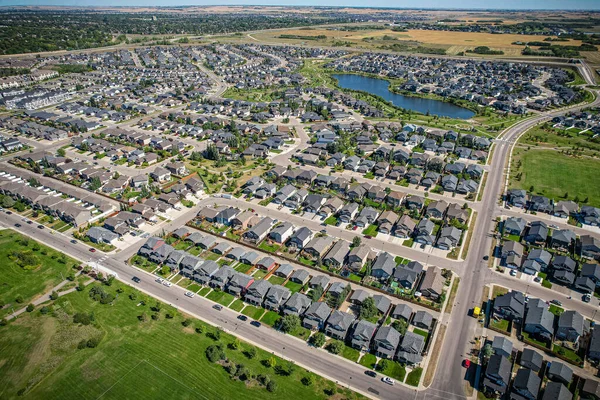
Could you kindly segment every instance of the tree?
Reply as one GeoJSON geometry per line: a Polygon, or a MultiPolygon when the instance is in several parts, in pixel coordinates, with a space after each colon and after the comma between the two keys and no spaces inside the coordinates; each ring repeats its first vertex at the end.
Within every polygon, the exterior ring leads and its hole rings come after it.
{"type": "Polygon", "coordinates": [[[490,358],[494,353],[494,351],[491,345],[491,344],[488,343],[483,347],[482,352],[485,358],[490,358]]]}
{"type": "Polygon", "coordinates": [[[311,300],[314,302],[318,301],[321,297],[323,293],[324,289],[319,285],[318,284],[311,292],[311,300]]]}
{"type": "Polygon", "coordinates": [[[229,348],[233,350],[237,350],[239,349],[241,344],[238,338],[235,338],[234,341],[229,344],[229,348]]]}
{"type": "Polygon", "coordinates": [[[276,383],[274,381],[270,381],[266,386],[267,391],[272,392],[274,392],[276,389],[276,383]]]}
{"type": "Polygon", "coordinates": [[[66,150],[62,147],[57,150],[57,155],[61,157],[65,157],[66,155],[66,150]]]}
{"type": "Polygon", "coordinates": [[[300,327],[301,322],[299,316],[294,314],[289,314],[284,316],[281,320],[280,327],[283,332],[288,333],[293,332],[300,327]]]}
{"type": "Polygon", "coordinates": [[[379,312],[372,297],[369,297],[363,301],[360,307],[359,314],[359,318],[362,319],[370,319],[376,316],[379,312]]]}
{"type": "Polygon", "coordinates": [[[215,344],[217,345],[212,345],[208,346],[205,352],[208,360],[213,363],[218,361],[225,360],[226,356],[222,345],[220,344],[215,344]]]}
{"type": "Polygon", "coordinates": [[[314,334],[314,335],[310,337],[309,342],[314,346],[319,348],[323,346],[325,344],[326,340],[325,336],[322,332],[318,332],[314,334]]]}
{"type": "Polygon", "coordinates": [[[182,321],[182,325],[185,327],[189,327],[187,326],[191,325],[192,321],[191,319],[184,319],[186,320],[182,321]]]}
{"type": "Polygon", "coordinates": [[[32,312],[35,308],[36,307],[32,304],[30,304],[26,307],[26,311],[28,312],[32,312]]]}
{"type": "Polygon", "coordinates": [[[140,316],[138,316],[139,321],[142,322],[146,322],[147,320],[147,315],[144,311],[140,316]]]}
{"type": "Polygon", "coordinates": [[[256,357],[257,353],[257,351],[255,347],[250,347],[245,353],[246,357],[250,358],[248,359],[253,359],[256,357]]]}
{"type": "Polygon", "coordinates": [[[303,377],[301,381],[303,385],[308,386],[309,386],[313,385],[315,380],[313,375],[308,375],[304,377],[303,377]]]}
{"type": "Polygon", "coordinates": [[[49,297],[50,297],[51,300],[55,300],[58,299],[59,295],[56,291],[52,291],[52,292],[49,297]]]}
{"type": "Polygon", "coordinates": [[[273,368],[275,367],[277,362],[276,361],[275,357],[270,357],[269,359],[265,360],[265,366],[270,367],[268,368],[273,368]]]}
{"type": "Polygon", "coordinates": [[[362,241],[362,240],[359,236],[355,236],[352,241],[352,247],[357,247],[361,245],[362,241]]]}
{"type": "Polygon", "coordinates": [[[99,189],[102,185],[102,182],[101,182],[99,177],[95,176],[90,180],[90,189],[91,191],[95,191],[99,189]]]}
{"type": "Polygon", "coordinates": [[[344,343],[339,340],[333,340],[328,344],[327,349],[330,353],[335,354],[339,354],[343,351],[344,345],[344,343]]]}
{"type": "Polygon", "coordinates": [[[397,331],[403,336],[405,333],[407,329],[408,325],[407,321],[403,319],[397,319],[399,320],[395,320],[391,325],[392,329],[393,328],[397,331]]]}

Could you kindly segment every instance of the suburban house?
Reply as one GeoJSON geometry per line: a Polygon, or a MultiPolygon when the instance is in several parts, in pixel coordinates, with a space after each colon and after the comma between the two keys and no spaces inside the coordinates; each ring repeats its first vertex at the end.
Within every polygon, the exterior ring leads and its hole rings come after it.
{"type": "Polygon", "coordinates": [[[285,303],[283,307],[283,311],[285,315],[292,314],[302,316],[312,303],[310,299],[306,295],[299,293],[294,293],[285,303]]]}
{"type": "Polygon", "coordinates": [[[247,289],[244,296],[244,300],[249,303],[259,307],[262,306],[263,301],[265,297],[273,285],[267,280],[257,280],[253,281],[247,289]]]}
{"type": "Polygon", "coordinates": [[[420,286],[420,290],[423,295],[432,299],[437,300],[442,294],[444,288],[445,278],[443,277],[439,268],[433,266],[428,268],[426,272],[422,282],[420,286]]]}
{"type": "Polygon", "coordinates": [[[396,353],[396,350],[400,341],[401,336],[400,333],[390,326],[385,326],[378,329],[373,341],[373,347],[377,356],[382,358],[386,358],[393,359],[396,353]]]}
{"type": "Polygon", "coordinates": [[[410,331],[407,331],[401,341],[397,354],[398,361],[411,365],[417,365],[421,362],[422,358],[422,354],[425,344],[425,338],[418,334],[414,333],[410,331]]]}
{"type": "Polygon", "coordinates": [[[321,330],[325,323],[331,312],[331,308],[327,304],[323,302],[315,302],[308,307],[304,314],[303,325],[306,328],[312,330],[321,330]]]}
{"type": "Polygon", "coordinates": [[[548,341],[552,340],[554,330],[553,326],[554,316],[549,310],[548,305],[540,299],[530,299],[527,304],[527,313],[524,322],[523,330],[539,339],[548,341]]]}
{"type": "Polygon", "coordinates": [[[503,295],[499,296],[494,299],[494,304],[493,306],[494,314],[499,315],[505,319],[519,321],[523,319],[525,315],[525,298],[522,292],[516,291],[513,290],[503,295]]]}
{"type": "Polygon", "coordinates": [[[488,362],[483,383],[484,388],[487,392],[496,393],[502,395],[506,393],[511,376],[511,368],[512,366],[510,362],[507,358],[497,354],[493,354],[490,358],[488,362]]]}
{"type": "Polygon", "coordinates": [[[524,398],[528,400],[535,400],[537,399],[540,386],[541,382],[541,378],[537,375],[535,371],[525,368],[520,368],[517,373],[513,381],[512,390],[524,398]]]}
{"type": "Polygon", "coordinates": [[[334,310],[331,314],[327,320],[327,323],[325,329],[325,333],[330,336],[337,339],[341,340],[345,340],[348,331],[355,319],[355,317],[351,314],[337,310],[334,310]]]}
{"type": "Polygon", "coordinates": [[[564,312],[559,316],[557,329],[556,332],[556,339],[570,342],[578,345],[579,340],[584,332],[584,317],[576,311],[569,310],[564,312]]]}
{"type": "Polygon", "coordinates": [[[264,299],[264,308],[278,312],[285,302],[290,298],[291,294],[290,289],[280,285],[272,285],[264,299]]]}
{"type": "Polygon", "coordinates": [[[365,351],[368,350],[371,340],[377,328],[375,324],[366,320],[358,320],[354,325],[353,331],[350,339],[352,347],[361,351],[365,351]]]}

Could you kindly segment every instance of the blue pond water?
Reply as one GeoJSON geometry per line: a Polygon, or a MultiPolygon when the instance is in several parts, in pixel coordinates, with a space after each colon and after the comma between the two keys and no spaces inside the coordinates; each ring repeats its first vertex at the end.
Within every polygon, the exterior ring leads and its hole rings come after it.
{"type": "Polygon", "coordinates": [[[406,96],[389,91],[389,82],[383,79],[374,78],[351,74],[334,74],[333,77],[338,80],[339,86],[346,89],[358,90],[377,95],[399,107],[419,112],[425,114],[428,112],[432,115],[442,116],[459,119],[469,119],[475,115],[474,111],[452,104],[438,100],[406,96]]]}

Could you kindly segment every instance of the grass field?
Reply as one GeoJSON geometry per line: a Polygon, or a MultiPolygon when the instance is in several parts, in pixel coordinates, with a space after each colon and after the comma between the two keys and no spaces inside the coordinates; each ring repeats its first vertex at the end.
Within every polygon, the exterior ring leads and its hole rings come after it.
{"type": "Polygon", "coordinates": [[[269,326],[274,326],[281,317],[279,314],[273,311],[268,311],[262,316],[263,317],[259,320],[269,326]]]}
{"type": "Polygon", "coordinates": [[[262,307],[258,307],[250,305],[248,305],[243,309],[242,314],[243,314],[253,319],[258,320],[261,318],[265,311],[262,307]]]}
{"type": "MultiPolygon", "coordinates": [[[[379,372],[403,383],[406,375],[406,370],[404,366],[397,362],[388,360],[385,363],[385,368],[383,369],[378,368],[379,372]]],[[[381,365],[381,360],[380,363],[381,365]]]]}
{"type": "MultiPolygon", "coordinates": [[[[137,300],[129,300],[129,294],[135,291],[126,285],[115,284],[106,291],[113,293],[119,287],[125,290],[111,306],[92,301],[88,294],[89,288],[82,292],[73,292],[56,301],[54,307],[55,312],[43,315],[37,311],[23,316],[6,326],[0,328],[0,398],[61,399],[137,399],[160,398],[195,399],[229,399],[233,398],[256,399],[327,399],[323,389],[338,391],[340,398],[359,398],[355,394],[317,376],[313,386],[304,386],[299,381],[310,373],[297,367],[290,376],[280,376],[260,362],[271,357],[270,353],[257,349],[257,356],[250,360],[243,353],[252,346],[243,342],[239,350],[228,349],[226,345],[234,340],[232,336],[222,333],[220,339],[230,360],[243,364],[255,375],[262,374],[269,375],[278,384],[275,393],[269,392],[254,381],[247,383],[231,378],[222,366],[209,362],[205,355],[206,348],[216,342],[206,334],[216,329],[196,320],[185,329],[182,325],[185,316],[164,306],[158,320],[148,319],[142,323],[137,316],[150,311],[148,306],[137,307],[138,301],[146,296],[136,290],[137,300]],[[72,315],[77,312],[93,313],[95,321],[90,325],[73,324],[72,315]],[[79,341],[98,336],[103,338],[96,348],[77,349],[79,341]],[[165,312],[174,312],[174,319],[165,319],[165,312]],[[202,328],[204,334],[195,333],[194,328],[202,328]]],[[[277,365],[284,362],[276,358],[277,365]]]]}
{"type": "Polygon", "coordinates": [[[288,281],[284,286],[289,289],[293,293],[295,293],[301,290],[302,288],[302,284],[296,283],[298,282],[288,281]]]}
{"type": "Polygon", "coordinates": [[[362,357],[359,362],[360,365],[362,365],[367,368],[372,369],[375,367],[376,360],[376,356],[370,353],[365,353],[362,357]]]}
{"type": "Polygon", "coordinates": [[[5,316],[15,310],[25,306],[37,297],[43,294],[64,280],[69,273],[73,271],[72,267],[80,264],[75,260],[64,256],[50,248],[25,237],[12,230],[0,230],[0,258],[2,262],[2,267],[0,275],[0,303],[4,306],[0,311],[0,318],[5,316]],[[30,255],[34,264],[30,267],[14,258],[14,254],[30,255]],[[23,300],[20,304],[15,301],[20,296],[23,300]]]}
{"type": "Polygon", "coordinates": [[[587,198],[589,205],[600,206],[600,185],[594,184],[600,174],[600,161],[588,158],[576,158],[560,154],[555,151],[530,149],[532,150],[516,149],[513,158],[513,165],[510,182],[510,187],[528,190],[533,186],[533,193],[540,194],[556,200],[565,199],[565,194],[567,199],[574,200],[576,196],[581,203],[587,198]],[[517,181],[517,174],[521,174],[521,179],[517,181]],[[517,169],[519,160],[521,167],[517,169]]]}

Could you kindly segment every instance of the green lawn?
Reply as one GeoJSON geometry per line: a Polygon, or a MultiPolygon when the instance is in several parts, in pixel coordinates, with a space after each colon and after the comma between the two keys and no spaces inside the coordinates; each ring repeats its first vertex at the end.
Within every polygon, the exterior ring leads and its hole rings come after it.
{"type": "Polygon", "coordinates": [[[288,281],[284,286],[289,289],[293,293],[299,292],[302,288],[303,285],[299,283],[291,281],[288,281]]]}
{"type": "Polygon", "coordinates": [[[262,316],[263,317],[259,320],[269,326],[274,326],[281,317],[277,312],[272,311],[268,311],[262,316]]]}
{"type": "Polygon", "coordinates": [[[222,305],[227,306],[234,300],[234,296],[230,294],[223,291],[218,291],[214,290],[205,297],[209,299],[222,305]]]}
{"type": "Polygon", "coordinates": [[[210,292],[211,288],[209,287],[205,287],[201,289],[200,292],[198,292],[199,295],[204,297],[210,292]]]}
{"type": "Polygon", "coordinates": [[[325,224],[334,226],[336,225],[338,221],[336,217],[332,215],[330,216],[324,220],[324,222],[325,224]]]}
{"type": "Polygon", "coordinates": [[[508,293],[508,289],[500,286],[494,285],[493,288],[492,295],[492,299],[505,294],[508,293]]]}
{"type": "Polygon", "coordinates": [[[589,158],[576,158],[564,155],[556,151],[534,149],[530,150],[518,149],[513,158],[513,166],[521,162],[521,169],[513,168],[510,183],[511,187],[528,190],[533,186],[533,193],[543,195],[558,200],[564,199],[564,195],[568,194],[568,199],[572,200],[577,196],[580,202],[587,198],[589,205],[600,206],[600,185],[589,184],[595,182],[600,173],[600,161],[589,158]],[[516,177],[518,173],[522,174],[520,182],[516,177]]]}
{"type": "Polygon", "coordinates": [[[553,351],[558,354],[570,360],[575,364],[579,365],[582,361],[580,356],[574,351],[565,347],[560,346],[556,345],[553,345],[553,351]]]}
{"type": "Polygon", "coordinates": [[[180,241],[173,247],[177,250],[186,250],[189,246],[190,248],[190,243],[186,241],[180,241]]]}
{"type": "Polygon", "coordinates": [[[345,358],[354,362],[357,362],[358,358],[359,358],[360,352],[357,350],[347,345],[344,345],[344,347],[340,355],[345,358]]]}
{"type": "Polygon", "coordinates": [[[240,311],[244,308],[245,304],[241,299],[236,299],[229,307],[234,310],[239,312],[240,311]]]}
{"type": "Polygon", "coordinates": [[[271,244],[269,244],[265,239],[258,247],[258,248],[267,252],[276,252],[280,249],[281,245],[274,242],[271,244]]]}
{"type": "Polygon", "coordinates": [[[425,340],[427,340],[429,333],[427,331],[416,328],[414,330],[413,328],[413,333],[420,335],[420,336],[424,337],[425,340]]]}
{"type": "MultiPolygon", "coordinates": [[[[38,311],[27,313],[5,327],[0,327],[0,383],[3,398],[58,399],[80,398],[85,399],[140,399],[165,398],[214,400],[240,398],[255,400],[272,399],[327,399],[324,389],[333,389],[342,398],[358,399],[357,395],[297,366],[290,376],[277,375],[274,370],[263,365],[263,360],[273,357],[271,353],[257,348],[257,357],[250,359],[244,353],[253,346],[242,341],[240,350],[229,349],[226,345],[234,340],[231,335],[222,332],[220,340],[227,358],[248,368],[252,375],[268,375],[277,383],[276,390],[272,393],[254,381],[248,383],[232,379],[222,366],[208,361],[205,354],[206,347],[216,343],[206,332],[214,332],[215,328],[195,319],[189,327],[181,326],[185,316],[164,304],[157,320],[151,319],[150,305],[137,307],[139,300],[148,296],[122,284],[116,283],[104,289],[114,295],[118,287],[125,291],[109,306],[91,300],[87,290],[66,295],[55,302],[54,312],[43,315],[38,311]],[[73,323],[73,313],[94,314],[95,323],[87,326],[73,323]],[[77,349],[79,342],[95,337],[102,339],[96,348],[77,349]],[[309,374],[315,378],[313,386],[305,386],[299,381],[309,374]],[[167,343],[178,343],[166,352],[157,350],[165,347],[167,343]],[[143,314],[149,316],[143,323],[137,318],[143,314]],[[167,312],[174,314],[174,319],[164,318],[167,312]],[[130,293],[136,293],[136,300],[129,300],[130,293]],[[204,334],[195,333],[194,328],[201,328],[204,334]]],[[[275,356],[277,366],[285,362],[275,356]]]]}
{"type": "Polygon", "coordinates": [[[529,333],[522,331],[523,338],[525,342],[529,341],[530,342],[538,345],[544,347],[548,348],[549,347],[548,343],[541,341],[538,340],[530,336],[529,333]]]}
{"type": "Polygon", "coordinates": [[[564,309],[554,304],[550,304],[549,309],[549,311],[553,314],[557,316],[560,316],[564,311],[564,309]]]}
{"type": "Polygon", "coordinates": [[[291,332],[288,333],[294,336],[303,340],[308,340],[309,337],[311,332],[310,330],[300,326],[295,330],[291,332]]]}
{"type": "Polygon", "coordinates": [[[399,256],[396,256],[394,260],[395,260],[396,264],[402,264],[404,260],[405,259],[399,256]]]}
{"type": "Polygon", "coordinates": [[[493,319],[491,319],[490,322],[490,326],[491,326],[497,329],[508,332],[509,322],[509,321],[505,319],[501,319],[497,321],[493,319]]]}
{"type": "Polygon", "coordinates": [[[362,233],[363,235],[375,237],[377,234],[377,225],[372,224],[362,231],[362,233]]]}
{"type": "Polygon", "coordinates": [[[404,366],[397,362],[389,360],[386,361],[385,369],[381,370],[378,369],[381,373],[401,382],[405,382],[404,381],[406,374],[406,370],[404,366]]]}
{"type": "Polygon", "coordinates": [[[309,266],[313,266],[317,263],[316,262],[312,260],[302,256],[299,256],[298,259],[299,262],[305,265],[309,266]]]}
{"type": "Polygon", "coordinates": [[[195,283],[191,283],[187,288],[188,290],[192,292],[196,292],[202,288],[201,286],[195,283]]]}
{"type": "Polygon", "coordinates": [[[421,367],[418,367],[414,369],[407,375],[406,382],[408,385],[414,386],[418,386],[421,377],[422,371],[423,371],[421,367]]]}
{"type": "Polygon", "coordinates": [[[241,273],[246,273],[254,267],[251,265],[246,264],[242,263],[239,263],[238,265],[234,267],[235,270],[241,273]]]}
{"type": "Polygon", "coordinates": [[[376,360],[376,356],[370,353],[365,353],[362,357],[359,362],[360,365],[362,365],[367,368],[372,369],[375,367],[376,360]]]}
{"type": "Polygon", "coordinates": [[[265,311],[262,307],[258,307],[250,305],[247,305],[241,313],[245,315],[256,320],[259,320],[265,311]]]}
{"type": "Polygon", "coordinates": [[[271,275],[268,281],[274,285],[281,285],[285,282],[285,278],[280,277],[275,275],[271,275]]]}
{"type": "Polygon", "coordinates": [[[353,273],[351,273],[348,277],[348,279],[354,282],[360,283],[362,279],[363,278],[353,273]]]}
{"type": "Polygon", "coordinates": [[[255,273],[251,276],[256,280],[259,280],[265,277],[268,273],[266,270],[261,269],[257,269],[255,273]]]}
{"type": "Polygon", "coordinates": [[[12,312],[13,308],[17,310],[25,306],[34,299],[48,291],[64,280],[69,273],[74,272],[73,267],[79,264],[76,260],[67,257],[50,248],[31,239],[25,237],[10,229],[0,231],[0,260],[2,260],[0,278],[0,303],[5,306],[0,312],[0,319],[12,312]],[[22,299],[21,303],[16,302],[17,298],[22,299]]]}

